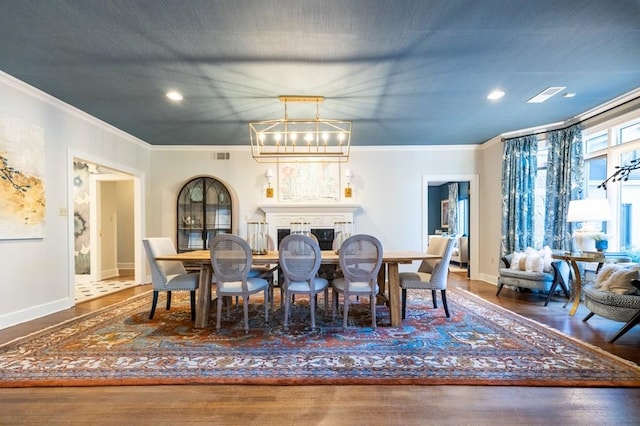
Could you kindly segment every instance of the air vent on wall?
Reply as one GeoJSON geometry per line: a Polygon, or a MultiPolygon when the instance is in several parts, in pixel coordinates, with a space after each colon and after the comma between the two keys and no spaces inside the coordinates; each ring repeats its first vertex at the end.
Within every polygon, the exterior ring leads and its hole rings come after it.
{"type": "Polygon", "coordinates": [[[541,103],[545,101],[551,97],[555,95],[566,88],[567,87],[550,87],[528,100],[527,103],[541,103]]]}
{"type": "Polygon", "coordinates": [[[230,153],[228,152],[220,152],[216,153],[216,159],[219,160],[229,160],[230,158],[230,153]]]}

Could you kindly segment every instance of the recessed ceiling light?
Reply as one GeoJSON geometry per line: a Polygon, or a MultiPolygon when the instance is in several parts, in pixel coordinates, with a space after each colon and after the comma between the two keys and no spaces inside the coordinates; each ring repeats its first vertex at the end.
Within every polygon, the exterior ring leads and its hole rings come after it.
{"type": "Polygon", "coordinates": [[[178,102],[183,100],[183,95],[180,93],[176,91],[173,90],[166,93],[166,97],[173,101],[174,101],[178,102]]]}
{"type": "Polygon", "coordinates": [[[527,103],[540,103],[544,102],[551,97],[555,95],[565,89],[567,87],[550,87],[528,100],[527,103]]]}
{"type": "Polygon", "coordinates": [[[576,96],[576,93],[570,92],[568,92],[563,95],[564,98],[572,98],[576,96]]]}
{"type": "Polygon", "coordinates": [[[491,92],[487,97],[487,99],[492,100],[496,100],[502,98],[505,94],[505,92],[501,90],[498,89],[491,92]]]}

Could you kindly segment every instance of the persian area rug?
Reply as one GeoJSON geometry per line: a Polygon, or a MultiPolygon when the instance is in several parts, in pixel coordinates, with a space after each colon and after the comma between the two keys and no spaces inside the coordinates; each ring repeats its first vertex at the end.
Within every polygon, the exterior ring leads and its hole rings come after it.
{"type": "Polygon", "coordinates": [[[390,328],[387,307],[379,306],[377,318],[379,327],[372,329],[368,302],[364,300],[350,308],[350,327],[343,332],[339,315],[334,321],[319,308],[317,329],[309,329],[308,307],[303,299],[296,301],[289,330],[283,330],[280,308],[271,314],[268,322],[264,321],[262,305],[252,298],[250,334],[243,333],[242,308],[233,308],[220,333],[215,333],[215,311],[211,315],[209,328],[193,329],[186,295],[175,294],[172,310],[157,309],[154,320],[147,319],[152,295],[144,294],[0,346],[0,387],[186,384],[270,384],[274,385],[353,384],[484,385],[626,387],[640,385],[640,367],[487,302],[465,290],[449,289],[450,319],[446,319],[442,308],[433,309],[429,292],[411,291],[404,328],[390,328]]]}

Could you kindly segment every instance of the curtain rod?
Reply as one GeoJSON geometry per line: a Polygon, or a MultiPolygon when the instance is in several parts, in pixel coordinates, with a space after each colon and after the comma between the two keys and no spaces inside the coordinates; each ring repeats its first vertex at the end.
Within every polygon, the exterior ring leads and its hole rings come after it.
{"type": "Polygon", "coordinates": [[[587,118],[582,120],[578,120],[572,123],[557,128],[541,130],[536,132],[528,133],[517,136],[506,138],[501,138],[502,143],[507,140],[519,137],[532,136],[536,136],[540,134],[548,133],[552,131],[565,130],[577,124],[582,124],[586,123],[595,118],[631,103],[636,101],[640,99],[640,96],[637,96],[622,103],[597,113],[587,118]]]}

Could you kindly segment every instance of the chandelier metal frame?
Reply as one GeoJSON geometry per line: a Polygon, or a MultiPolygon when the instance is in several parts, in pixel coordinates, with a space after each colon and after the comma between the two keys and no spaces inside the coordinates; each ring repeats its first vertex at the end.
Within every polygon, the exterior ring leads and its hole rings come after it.
{"type": "Polygon", "coordinates": [[[347,162],[349,157],[352,121],[319,118],[319,104],[324,101],[324,96],[313,96],[281,95],[278,99],[284,103],[284,119],[278,119],[249,122],[250,138],[253,158],[259,163],[294,162],[347,162]],[[287,102],[316,102],[316,118],[291,119],[288,117],[287,102]]]}

